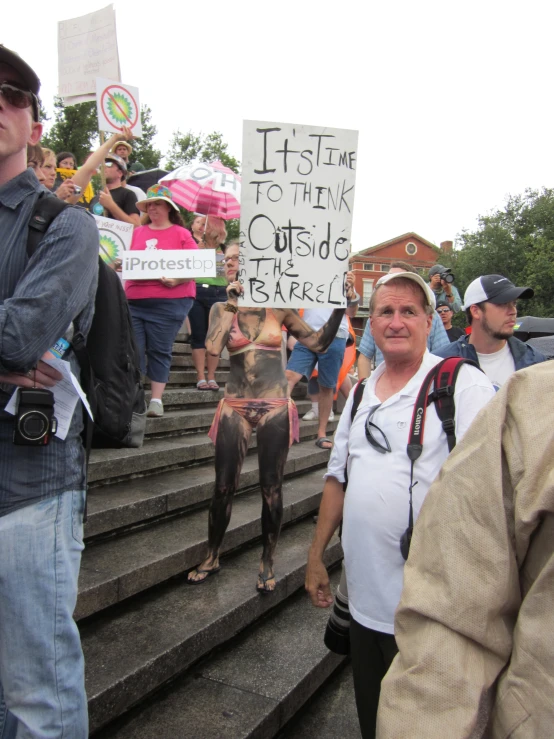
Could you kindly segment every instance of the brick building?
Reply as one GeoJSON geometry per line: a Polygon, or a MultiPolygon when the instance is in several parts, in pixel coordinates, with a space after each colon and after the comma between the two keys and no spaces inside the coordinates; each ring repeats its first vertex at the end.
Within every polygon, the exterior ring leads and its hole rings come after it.
{"type": "Polygon", "coordinates": [[[391,263],[399,260],[407,262],[412,265],[426,277],[429,269],[433,264],[440,262],[441,253],[450,252],[452,248],[452,241],[441,242],[440,248],[425,239],[414,232],[409,232],[354,254],[350,258],[350,267],[355,276],[355,288],[361,298],[359,314],[352,322],[357,334],[361,337],[367,316],[367,311],[369,300],[375,284],[381,277],[389,271],[391,263]]]}

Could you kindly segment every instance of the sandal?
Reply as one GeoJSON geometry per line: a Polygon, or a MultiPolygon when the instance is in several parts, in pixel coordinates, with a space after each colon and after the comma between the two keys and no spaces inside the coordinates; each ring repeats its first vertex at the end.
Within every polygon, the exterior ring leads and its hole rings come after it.
{"type": "Polygon", "coordinates": [[[196,386],[198,390],[208,390],[210,389],[206,380],[202,379],[197,382],[196,386]]]}
{"type": "Polygon", "coordinates": [[[315,445],[320,448],[325,450],[329,450],[332,449],[333,443],[329,438],[325,437],[320,437],[315,441],[315,445]],[[330,446],[326,446],[327,443],[330,446]]]}
{"type": "Polygon", "coordinates": [[[211,380],[208,380],[207,384],[209,390],[218,391],[220,388],[218,384],[214,379],[211,380]]]}
{"type": "Polygon", "coordinates": [[[258,573],[258,577],[257,581],[256,590],[261,593],[266,594],[274,592],[276,586],[275,575],[273,574],[266,576],[262,573],[258,573]],[[272,588],[268,587],[268,582],[274,580],[274,585],[272,588]]]}
{"type": "Polygon", "coordinates": [[[187,578],[187,583],[192,585],[196,585],[204,583],[211,575],[215,575],[220,571],[221,567],[217,566],[218,567],[207,569],[203,569],[199,567],[192,570],[188,573],[187,578]],[[195,580],[189,577],[194,573],[205,576],[200,579],[195,580]]]}

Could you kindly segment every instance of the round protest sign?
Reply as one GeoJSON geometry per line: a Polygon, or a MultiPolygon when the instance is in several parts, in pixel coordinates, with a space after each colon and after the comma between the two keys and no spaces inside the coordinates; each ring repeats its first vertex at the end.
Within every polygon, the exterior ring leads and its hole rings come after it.
{"type": "Polygon", "coordinates": [[[137,123],[139,118],[139,108],[133,96],[128,89],[119,85],[112,84],[104,89],[101,94],[100,103],[100,107],[103,114],[107,121],[116,129],[121,130],[125,126],[133,129],[137,123]]]}

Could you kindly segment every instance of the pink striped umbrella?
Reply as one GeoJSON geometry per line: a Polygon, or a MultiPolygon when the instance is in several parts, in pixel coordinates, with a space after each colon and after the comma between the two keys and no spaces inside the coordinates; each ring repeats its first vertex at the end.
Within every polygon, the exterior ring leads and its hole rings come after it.
{"type": "Polygon", "coordinates": [[[175,201],[180,205],[190,211],[229,220],[240,217],[240,206],[241,178],[219,161],[208,163],[196,162],[180,167],[162,178],[159,182],[169,188],[175,201]]]}

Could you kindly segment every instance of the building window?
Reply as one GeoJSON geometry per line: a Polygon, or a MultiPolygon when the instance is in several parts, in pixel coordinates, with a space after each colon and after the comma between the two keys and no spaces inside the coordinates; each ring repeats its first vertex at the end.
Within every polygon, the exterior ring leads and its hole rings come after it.
{"type": "Polygon", "coordinates": [[[363,279],[363,288],[362,305],[365,307],[369,306],[369,302],[373,289],[373,280],[363,279]]]}
{"type": "Polygon", "coordinates": [[[389,272],[390,268],[390,265],[388,264],[381,264],[380,267],[382,272],[389,272]]]}
{"type": "Polygon", "coordinates": [[[417,247],[413,242],[409,242],[408,244],[407,242],[405,249],[407,254],[411,256],[415,255],[417,252],[417,247]]]}
{"type": "Polygon", "coordinates": [[[374,264],[364,263],[363,268],[366,271],[374,271],[374,264]]]}

